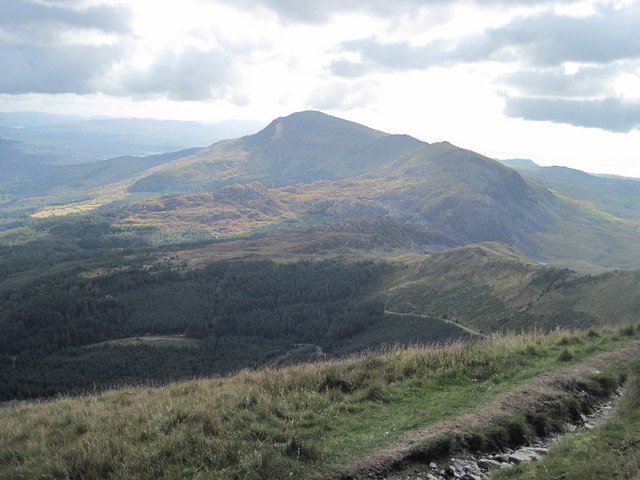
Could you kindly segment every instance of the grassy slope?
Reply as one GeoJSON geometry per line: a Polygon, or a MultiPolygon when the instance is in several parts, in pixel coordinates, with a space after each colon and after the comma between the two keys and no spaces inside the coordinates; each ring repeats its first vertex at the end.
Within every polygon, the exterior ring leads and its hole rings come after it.
{"type": "Polygon", "coordinates": [[[537,182],[552,190],[556,191],[589,205],[593,208],[619,218],[640,220],[640,183],[637,179],[605,177],[590,175],[583,172],[562,167],[539,167],[535,169],[526,169],[516,168],[524,177],[537,182]]]}
{"type": "Polygon", "coordinates": [[[563,438],[551,448],[548,455],[540,462],[526,465],[522,464],[513,469],[496,473],[495,480],[552,480],[556,479],[571,480],[591,479],[595,480],[616,479],[640,479],[640,433],[640,377],[637,373],[627,382],[624,395],[612,416],[594,430],[563,438]]]}
{"type": "Polygon", "coordinates": [[[220,243],[200,248],[172,253],[171,261],[197,268],[215,259],[269,258],[280,262],[304,259],[337,258],[347,262],[362,259],[394,263],[398,268],[398,273],[383,285],[378,292],[388,311],[420,315],[452,321],[483,332],[532,330],[536,328],[551,329],[559,326],[582,328],[598,325],[615,325],[635,321],[640,302],[636,293],[640,280],[640,271],[614,271],[593,275],[548,266],[531,260],[504,244],[492,242],[464,246],[426,255],[382,248],[384,244],[395,245],[400,240],[384,235],[373,237],[366,233],[351,237],[334,231],[312,230],[307,232],[293,232],[266,239],[242,240],[220,243]],[[376,246],[374,251],[363,251],[353,247],[368,243],[376,246]]]}
{"type": "Polygon", "coordinates": [[[637,328],[621,331],[603,331],[599,335],[561,332],[548,336],[533,335],[500,337],[469,344],[460,343],[437,349],[408,349],[381,355],[367,355],[337,362],[302,365],[280,370],[245,372],[229,378],[192,381],[156,389],[144,388],[118,390],[94,396],[61,399],[49,402],[8,404],[0,408],[0,478],[166,479],[173,478],[237,478],[258,479],[301,478],[329,473],[336,468],[395,441],[418,428],[477,409],[494,396],[527,383],[538,374],[568,365],[562,352],[569,348],[574,363],[637,338],[637,328]]]}
{"type": "Polygon", "coordinates": [[[610,272],[598,275],[585,275],[565,269],[553,268],[533,262],[505,245],[497,243],[485,243],[453,249],[426,257],[416,256],[383,293],[387,309],[447,319],[486,332],[502,330],[513,331],[554,328],[560,326],[587,327],[591,325],[618,324],[633,321],[640,306],[636,293],[640,279],[640,272],[628,271],[610,272]]]}

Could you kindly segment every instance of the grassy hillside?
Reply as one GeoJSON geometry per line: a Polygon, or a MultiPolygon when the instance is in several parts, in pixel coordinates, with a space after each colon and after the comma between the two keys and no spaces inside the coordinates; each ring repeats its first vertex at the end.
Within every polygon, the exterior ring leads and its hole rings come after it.
{"type": "Polygon", "coordinates": [[[574,271],[542,265],[523,256],[504,244],[486,243],[456,248],[416,261],[399,275],[385,291],[386,309],[448,319],[484,332],[503,330],[510,331],[530,330],[535,328],[550,329],[561,326],[582,328],[594,325],[618,324],[635,320],[640,305],[637,292],[640,281],[640,271],[617,271],[595,275],[581,274],[574,271]]]}
{"type": "Polygon", "coordinates": [[[398,224],[389,218],[367,219],[318,226],[303,232],[286,232],[267,237],[192,245],[157,247],[161,231],[150,227],[143,231],[121,225],[122,217],[107,215],[39,220],[22,231],[1,234],[0,310],[3,333],[0,350],[0,397],[5,399],[43,396],[123,384],[171,381],[188,377],[232,372],[244,367],[298,362],[317,357],[318,351],[332,356],[384,346],[442,342],[500,331],[548,330],[561,326],[583,328],[637,321],[639,272],[620,271],[592,276],[546,266],[528,259],[502,243],[487,243],[450,249],[449,237],[423,227],[398,224]],[[185,335],[190,342],[119,341],[146,337],[180,338],[185,335]]]}
{"type": "MultiPolygon", "coordinates": [[[[536,335],[497,337],[481,342],[453,344],[447,347],[393,351],[384,355],[370,354],[341,361],[295,366],[284,369],[244,372],[234,377],[192,381],[159,388],[122,389],[91,396],[59,399],[50,402],[5,404],[0,410],[0,478],[166,479],[187,478],[254,479],[308,478],[330,475],[356,459],[396,442],[417,429],[481,409],[492,399],[507,391],[529,385],[536,376],[582,360],[638,338],[636,327],[618,331],[558,332],[548,336],[536,335]]],[[[625,366],[619,366],[612,378],[624,373],[625,366]]]]}

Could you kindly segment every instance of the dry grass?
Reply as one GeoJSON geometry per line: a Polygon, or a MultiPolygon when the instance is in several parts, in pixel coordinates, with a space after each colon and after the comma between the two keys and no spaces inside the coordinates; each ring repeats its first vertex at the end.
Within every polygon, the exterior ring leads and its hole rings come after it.
{"type": "Polygon", "coordinates": [[[637,328],[632,335],[600,330],[597,335],[580,332],[559,332],[549,335],[534,334],[494,337],[481,342],[453,344],[443,347],[397,349],[381,355],[372,353],[339,361],[294,366],[289,368],[241,372],[234,377],[183,382],[160,388],[128,388],[90,396],[43,402],[9,403],[0,408],[0,478],[104,479],[235,478],[261,479],[308,476],[322,472],[388,444],[416,428],[476,408],[489,397],[542,373],[567,364],[556,360],[560,351],[569,347],[577,360],[636,338],[637,328]]]}

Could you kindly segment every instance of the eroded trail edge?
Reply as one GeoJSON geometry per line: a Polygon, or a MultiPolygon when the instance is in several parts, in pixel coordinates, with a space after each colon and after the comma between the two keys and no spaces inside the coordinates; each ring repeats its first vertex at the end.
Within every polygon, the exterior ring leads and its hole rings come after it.
{"type": "Polygon", "coordinates": [[[599,354],[579,364],[539,375],[524,387],[506,393],[492,400],[480,410],[449,420],[426,427],[410,435],[400,442],[357,460],[332,475],[323,477],[327,480],[343,480],[380,478],[389,473],[401,470],[408,463],[424,457],[424,446],[444,434],[461,436],[473,429],[491,425],[508,416],[525,414],[534,411],[546,411],[556,405],[559,397],[567,393],[581,395],[580,384],[593,378],[602,372],[631,361],[640,359],[640,342],[636,341],[614,350],[599,354]]]}

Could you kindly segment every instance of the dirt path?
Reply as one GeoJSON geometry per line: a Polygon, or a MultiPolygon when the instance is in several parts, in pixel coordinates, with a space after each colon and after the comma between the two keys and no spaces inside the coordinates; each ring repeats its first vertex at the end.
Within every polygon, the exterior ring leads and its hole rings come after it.
{"type": "MultiPolygon", "coordinates": [[[[486,335],[478,331],[472,329],[468,327],[448,319],[441,318],[440,320],[444,322],[455,326],[471,334],[482,338],[486,338],[486,335]]],[[[424,318],[428,320],[432,320],[435,318],[425,315],[413,313],[404,313],[387,310],[383,313],[387,314],[403,316],[419,317],[424,318]]]]}
{"type": "Polygon", "coordinates": [[[640,358],[640,342],[633,342],[615,350],[600,354],[580,364],[540,375],[525,387],[504,394],[493,400],[481,410],[454,419],[430,426],[412,434],[403,441],[363,458],[344,468],[341,472],[326,478],[326,480],[334,480],[383,478],[392,471],[394,477],[400,473],[404,464],[417,454],[419,445],[444,433],[463,434],[474,427],[492,423],[505,416],[525,413],[539,409],[546,404],[550,406],[560,394],[574,390],[579,381],[585,381],[604,370],[624,362],[640,358]]]}

